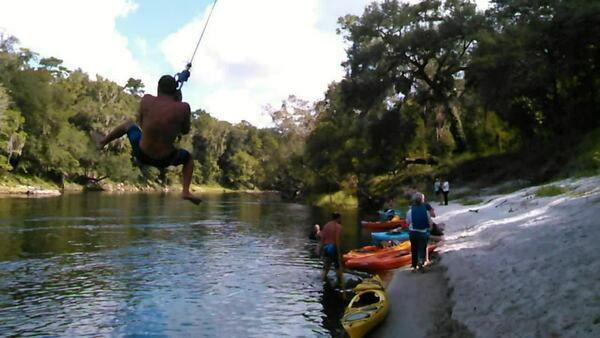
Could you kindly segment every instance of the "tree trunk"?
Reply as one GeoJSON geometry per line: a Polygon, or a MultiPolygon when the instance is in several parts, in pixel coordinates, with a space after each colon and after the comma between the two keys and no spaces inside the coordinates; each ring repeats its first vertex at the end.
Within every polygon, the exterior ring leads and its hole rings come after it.
{"type": "Polygon", "coordinates": [[[456,107],[446,100],[444,106],[445,116],[450,119],[450,131],[456,143],[456,152],[461,152],[465,151],[467,146],[466,137],[462,123],[460,113],[456,107]]]}

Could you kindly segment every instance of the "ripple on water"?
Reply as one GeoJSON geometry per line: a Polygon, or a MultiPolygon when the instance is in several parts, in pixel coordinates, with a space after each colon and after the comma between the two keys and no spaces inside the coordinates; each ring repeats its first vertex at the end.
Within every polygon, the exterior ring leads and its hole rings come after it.
{"type": "MultiPolygon", "coordinates": [[[[188,204],[175,204],[164,208],[166,215],[129,215],[118,208],[104,207],[93,210],[86,209],[83,217],[75,209],[71,215],[35,215],[19,219],[0,214],[0,241],[10,235],[19,240],[18,255],[0,262],[0,335],[47,335],[51,336],[116,335],[192,335],[200,332],[212,336],[251,336],[255,337],[306,336],[328,336],[331,329],[323,326],[325,314],[322,285],[319,280],[320,262],[312,256],[304,228],[273,221],[269,217],[286,219],[295,218],[306,224],[313,224],[306,217],[306,209],[301,206],[292,208],[283,215],[275,208],[273,213],[261,216],[258,223],[237,220],[236,213],[262,207],[258,201],[239,203],[228,201],[214,207],[220,214],[209,217],[196,211],[182,211],[188,204]]],[[[132,210],[145,210],[141,205],[132,210]]]]}

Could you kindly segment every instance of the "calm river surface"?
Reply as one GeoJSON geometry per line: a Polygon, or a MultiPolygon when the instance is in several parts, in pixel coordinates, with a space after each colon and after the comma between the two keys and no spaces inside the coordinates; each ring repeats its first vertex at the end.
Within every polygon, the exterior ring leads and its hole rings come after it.
{"type": "MultiPolygon", "coordinates": [[[[218,336],[223,337],[339,336],[343,330],[339,324],[344,304],[338,293],[324,287],[319,277],[321,265],[314,253],[314,243],[306,237],[312,224],[326,222],[329,211],[280,201],[276,196],[243,194],[208,195],[199,207],[178,199],[176,195],[87,193],[40,199],[0,198],[0,336],[19,335],[67,336],[106,335],[218,336]]],[[[363,240],[355,211],[343,211],[345,248],[356,247],[363,240]]]]}

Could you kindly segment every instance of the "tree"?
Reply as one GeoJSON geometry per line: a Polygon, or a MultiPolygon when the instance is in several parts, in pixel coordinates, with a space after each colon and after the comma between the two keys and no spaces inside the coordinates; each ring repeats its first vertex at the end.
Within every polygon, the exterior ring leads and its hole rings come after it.
{"type": "Polygon", "coordinates": [[[193,113],[192,130],[192,140],[194,157],[199,161],[201,165],[200,169],[203,183],[214,183],[220,181],[221,171],[218,162],[225,152],[227,148],[227,140],[232,127],[229,123],[217,120],[204,111],[200,110],[193,113]]]}
{"type": "Polygon", "coordinates": [[[27,134],[22,129],[24,123],[24,119],[19,111],[9,109],[10,98],[1,84],[0,86],[0,170],[12,170],[11,159],[15,156],[20,156],[24,147],[27,134]]]}
{"type": "Polygon", "coordinates": [[[223,175],[223,181],[226,185],[238,188],[242,187],[245,188],[256,188],[256,174],[259,169],[259,163],[254,157],[244,151],[238,150],[228,158],[227,169],[223,175]]]}
{"type": "Polygon", "coordinates": [[[56,78],[62,78],[67,77],[69,73],[68,69],[62,66],[63,60],[53,57],[47,58],[42,58],[39,63],[41,67],[49,71],[56,78]]]}
{"type": "Polygon", "coordinates": [[[128,93],[132,95],[137,97],[141,97],[144,94],[144,90],[145,86],[142,81],[142,80],[139,79],[129,78],[124,88],[128,93]]]}
{"type": "Polygon", "coordinates": [[[549,0],[530,2],[514,0],[498,0],[488,13],[494,29],[483,36],[475,53],[472,65],[467,73],[470,87],[475,89],[486,105],[496,111],[501,117],[520,130],[522,135],[529,140],[552,139],[558,136],[584,132],[600,125],[598,118],[598,99],[600,92],[600,70],[597,66],[600,62],[600,3],[592,1],[571,1],[549,0]]]}
{"type": "MultiPolygon", "coordinates": [[[[434,115],[439,113],[444,117],[442,121],[449,121],[451,130],[459,151],[466,148],[466,141],[463,127],[462,116],[457,100],[461,93],[456,82],[461,80],[470,60],[470,51],[475,47],[477,35],[483,26],[484,19],[477,11],[474,3],[463,0],[450,0],[444,1],[426,0],[414,5],[401,4],[397,1],[386,1],[369,5],[361,17],[347,16],[340,20],[341,31],[351,45],[348,51],[348,60],[345,64],[348,73],[345,87],[354,107],[363,115],[383,102],[390,106],[399,105],[407,98],[414,97],[424,106],[429,114],[434,115]]],[[[437,123],[436,128],[443,128],[441,124],[437,123]]]]}
{"type": "Polygon", "coordinates": [[[281,134],[296,135],[303,138],[307,136],[314,127],[316,119],[316,112],[312,104],[305,100],[298,98],[294,95],[290,95],[287,99],[283,101],[279,109],[276,109],[269,105],[265,108],[266,112],[270,115],[277,129],[281,134]]]}

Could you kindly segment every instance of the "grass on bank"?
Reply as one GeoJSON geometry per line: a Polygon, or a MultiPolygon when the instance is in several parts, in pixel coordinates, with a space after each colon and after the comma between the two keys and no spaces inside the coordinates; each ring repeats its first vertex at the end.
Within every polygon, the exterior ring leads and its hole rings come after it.
{"type": "Polygon", "coordinates": [[[600,128],[586,135],[573,151],[574,156],[565,167],[565,172],[564,176],[569,176],[582,177],[598,175],[600,174],[600,128]]]}
{"type": "Polygon", "coordinates": [[[307,197],[307,203],[320,207],[358,207],[358,201],[356,197],[347,193],[343,191],[339,191],[329,194],[320,194],[307,197]]]}
{"type": "Polygon", "coordinates": [[[57,185],[51,182],[38,177],[32,176],[27,176],[19,174],[5,173],[0,173],[0,186],[11,188],[15,188],[21,186],[29,186],[38,188],[52,190],[56,190],[60,188],[57,185]]]}
{"type": "Polygon", "coordinates": [[[548,186],[544,186],[538,189],[535,194],[538,197],[551,197],[560,195],[568,191],[566,189],[559,186],[551,185],[548,186]]]}
{"type": "MultiPolygon", "coordinates": [[[[61,190],[61,187],[50,181],[34,176],[26,176],[21,174],[5,173],[0,173],[0,190],[5,192],[18,193],[24,187],[33,187],[46,190],[61,190]]],[[[117,182],[107,179],[102,181],[97,190],[100,191],[144,191],[159,191],[163,188],[159,184],[143,183],[129,183],[117,182]]],[[[216,183],[210,184],[192,185],[192,190],[202,193],[213,193],[252,192],[260,192],[259,190],[243,189],[232,189],[221,186],[216,183]]],[[[66,191],[94,191],[93,186],[86,187],[82,185],[65,180],[64,187],[66,191]]],[[[181,185],[179,182],[168,186],[169,190],[181,190],[181,185]]]]}

